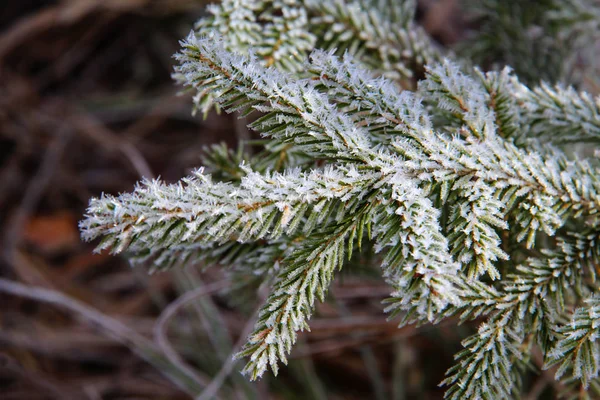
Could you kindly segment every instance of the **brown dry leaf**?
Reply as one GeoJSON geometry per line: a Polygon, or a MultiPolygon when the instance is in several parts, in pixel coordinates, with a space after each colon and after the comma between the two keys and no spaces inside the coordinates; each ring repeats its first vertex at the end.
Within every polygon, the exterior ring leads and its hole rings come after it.
{"type": "Polygon", "coordinates": [[[29,244],[33,245],[42,252],[46,254],[55,254],[58,252],[74,248],[79,242],[79,235],[77,227],[77,221],[74,215],[69,212],[62,212],[48,216],[34,216],[26,223],[22,238],[29,244]]]}

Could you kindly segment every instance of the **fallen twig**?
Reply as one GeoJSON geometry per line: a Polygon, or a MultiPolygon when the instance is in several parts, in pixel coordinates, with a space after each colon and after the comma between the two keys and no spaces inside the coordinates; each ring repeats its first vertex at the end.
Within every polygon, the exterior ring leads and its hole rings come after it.
{"type": "Polygon", "coordinates": [[[173,363],[150,341],[133,330],[114,319],[99,312],[93,308],[59,292],[21,284],[4,278],[0,278],[0,292],[55,305],[68,310],[99,328],[107,334],[129,348],[139,356],[154,366],[187,393],[194,396],[201,392],[206,385],[207,379],[200,376],[196,373],[192,375],[188,371],[180,369],[179,365],[173,363]]]}

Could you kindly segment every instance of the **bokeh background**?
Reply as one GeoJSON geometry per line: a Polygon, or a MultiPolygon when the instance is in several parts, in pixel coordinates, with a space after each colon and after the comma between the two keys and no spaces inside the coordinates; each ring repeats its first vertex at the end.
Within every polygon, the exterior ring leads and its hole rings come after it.
{"type": "MultiPolygon", "coordinates": [[[[461,341],[478,323],[457,328],[454,323],[429,328],[398,327],[385,319],[381,302],[390,290],[376,275],[344,275],[334,284],[329,301],[320,305],[311,323],[311,334],[302,334],[289,366],[276,379],[269,377],[251,384],[239,374],[240,365],[230,359],[251,325],[253,311],[259,303],[260,292],[243,296],[227,287],[224,270],[191,265],[184,269],[149,276],[142,270],[131,269],[123,258],[93,253],[94,243],[81,243],[77,225],[91,196],[128,191],[143,177],[176,181],[202,163],[203,146],[223,142],[231,147],[254,136],[236,116],[209,114],[206,119],[191,115],[191,99],[180,92],[170,77],[178,44],[205,10],[204,0],[2,0],[0,7],[0,360],[0,398],[5,400],[70,399],[189,399],[204,392],[204,398],[265,399],[440,399],[444,390],[437,388],[461,341]]],[[[453,44],[467,29],[456,1],[420,1],[418,19],[441,45],[453,44]]],[[[541,375],[529,387],[529,398],[537,398],[552,376],[541,375]]]]}

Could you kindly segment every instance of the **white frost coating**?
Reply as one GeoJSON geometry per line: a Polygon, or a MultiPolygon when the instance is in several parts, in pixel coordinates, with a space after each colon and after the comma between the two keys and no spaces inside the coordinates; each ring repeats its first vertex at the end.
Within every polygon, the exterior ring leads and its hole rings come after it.
{"type": "MultiPolygon", "coordinates": [[[[229,162],[233,182],[218,182],[200,169],[177,184],[143,181],[132,193],[93,199],[81,227],[84,239],[105,238],[97,248],[128,252],[134,263],[152,263],[156,269],[202,259],[233,266],[252,279],[274,278],[274,286],[241,355],[250,358],[244,371],[256,379],[269,368],[276,374],[279,362],[285,362],[300,330],[307,329],[316,301],[325,297],[334,275],[360,247],[370,246],[377,254],[384,278],[392,287],[386,310],[404,317],[403,322],[436,322],[454,314],[462,320],[487,317],[476,334],[466,340],[455,369],[448,371],[448,398],[512,398],[524,340],[558,341],[545,351],[551,362],[560,363],[559,374],[567,373],[586,382],[598,376],[598,332],[600,309],[592,300],[565,325],[559,317],[573,299],[591,297],[594,266],[598,265],[600,186],[595,163],[570,159],[558,148],[540,146],[536,139],[560,133],[554,142],[597,139],[598,100],[573,90],[545,85],[530,90],[510,72],[465,72],[451,61],[431,65],[417,92],[398,89],[398,83],[380,76],[402,75],[403,62],[426,58],[415,30],[392,32],[374,23],[383,16],[360,8],[362,1],[329,0],[324,2],[232,0],[211,8],[214,19],[182,43],[177,78],[196,92],[200,107],[214,101],[227,111],[261,112],[251,127],[266,137],[274,159],[229,162]],[[323,39],[305,31],[309,24],[329,25],[322,35],[340,31],[330,40],[352,41],[347,24],[368,26],[354,46],[365,56],[359,65],[349,53],[338,59],[332,49],[313,52],[309,60],[303,60],[315,42],[323,39]],[[539,338],[529,339],[525,326],[537,326],[539,338]],[[382,60],[382,72],[372,66],[372,59],[382,60]],[[220,34],[206,27],[222,22],[220,34]],[[353,21],[340,20],[340,12],[353,17],[353,21]],[[575,352],[573,342],[584,347],[586,352],[575,352]],[[413,47],[394,46],[403,41],[413,47]],[[373,48],[382,52],[374,59],[373,48]]],[[[408,27],[409,21],[393,14],[390,19],[408,27]]]]}
{"type": "Polygon", "coordinates": [[[600,321],[600,296],[596,294],[592,297],[585,300],[585,306],[576,310],[569,323],[559,328],[559,338],[550,351],[546,368],[559,364],[556,374],[557,380],[571,368],[573,377],[581,380],[584,388],[587,388],[591,380],[597,378],[600,370],[600,346],[598,340],[600,321]]]}

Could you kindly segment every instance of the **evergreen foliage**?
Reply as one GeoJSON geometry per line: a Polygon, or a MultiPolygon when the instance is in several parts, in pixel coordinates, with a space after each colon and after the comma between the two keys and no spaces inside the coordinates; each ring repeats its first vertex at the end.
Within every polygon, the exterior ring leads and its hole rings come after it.
{"type": "MultiPolygon", "coordinates": [[[[279,362],[285,363],[300,330],[306,330],[317,299],[323,301],[335,273],[364,246],[374,250],[391,293],[386,310],[406,323],[435,323],[455,315],[461,322],[484,318],[477,332],[466,340],[444,382],[447,399],[502,399],[516,397],[533,347],[541,349],[547,368],[558,365],[556,378],[587,393],[598,387],[600,307],[596,272],[600,264],[600,184],[597,161],[570,156],[563,145],[584,142],[597,147],[600,137],[600,98],[554,82],[565,75],[552,69],[556,64],[568,67],[569,57],[550,65],[529,65],[524,80],[509,68],[483,72],[441,51],[414,22],[414,1],[336,0],[226,0],[209,8],[210,15],[183,41],[175,77],[196,94],[195,104],[205,112],[215,105],[227,111],[259,116],[250,126],[266,138],[265,152],[255,158],[217,146],[209,149],[206,158],[219,180],[199,169],[176,184],[145,180],[131,193],[92,199],[81,228],[84,239],[104,238],[97,249],[126,254],[133,262],[163,269],[203,259],[225,265],[234,264],[240,273],[272,280],[271,290],[241,356],[249,359],[244,371],[256,380],[269,368],[277,374],[279,362]],[[530,83],[543,77],[553,83],[530,83]]],[[[548,55],[565,41],[586,42],[596,9],[579,1],[550,1],[552,6],[530,20],[519,13],[522,25],[510,25],[490,11],[476,49],[499,60],[514,61],[505,53],[492,53],[485,38],[505,29],[515,35],[501,46],[515,45],[534,23],[545,29],[560,19],[570,24],[534,49],[548,55]]],[[[481,7],[504,7],[510,16],[524,3],[486,1],[481,7]]],[[[531,52],[518,62],[539,62],[531,52]]]]}
{"type": "Polygon", "coordinates": [[[597,1],[583,0],[463,0],[473,15],[478,27],[470,39],[460,46],[460,51],[479,65],[510,65],[525,82],[535,84],[542,80],[553,82],[566,79],[577,81],[582,79],[581,58],[597,64],[594,42],[600,36],[600,5],[597,1]]]}

